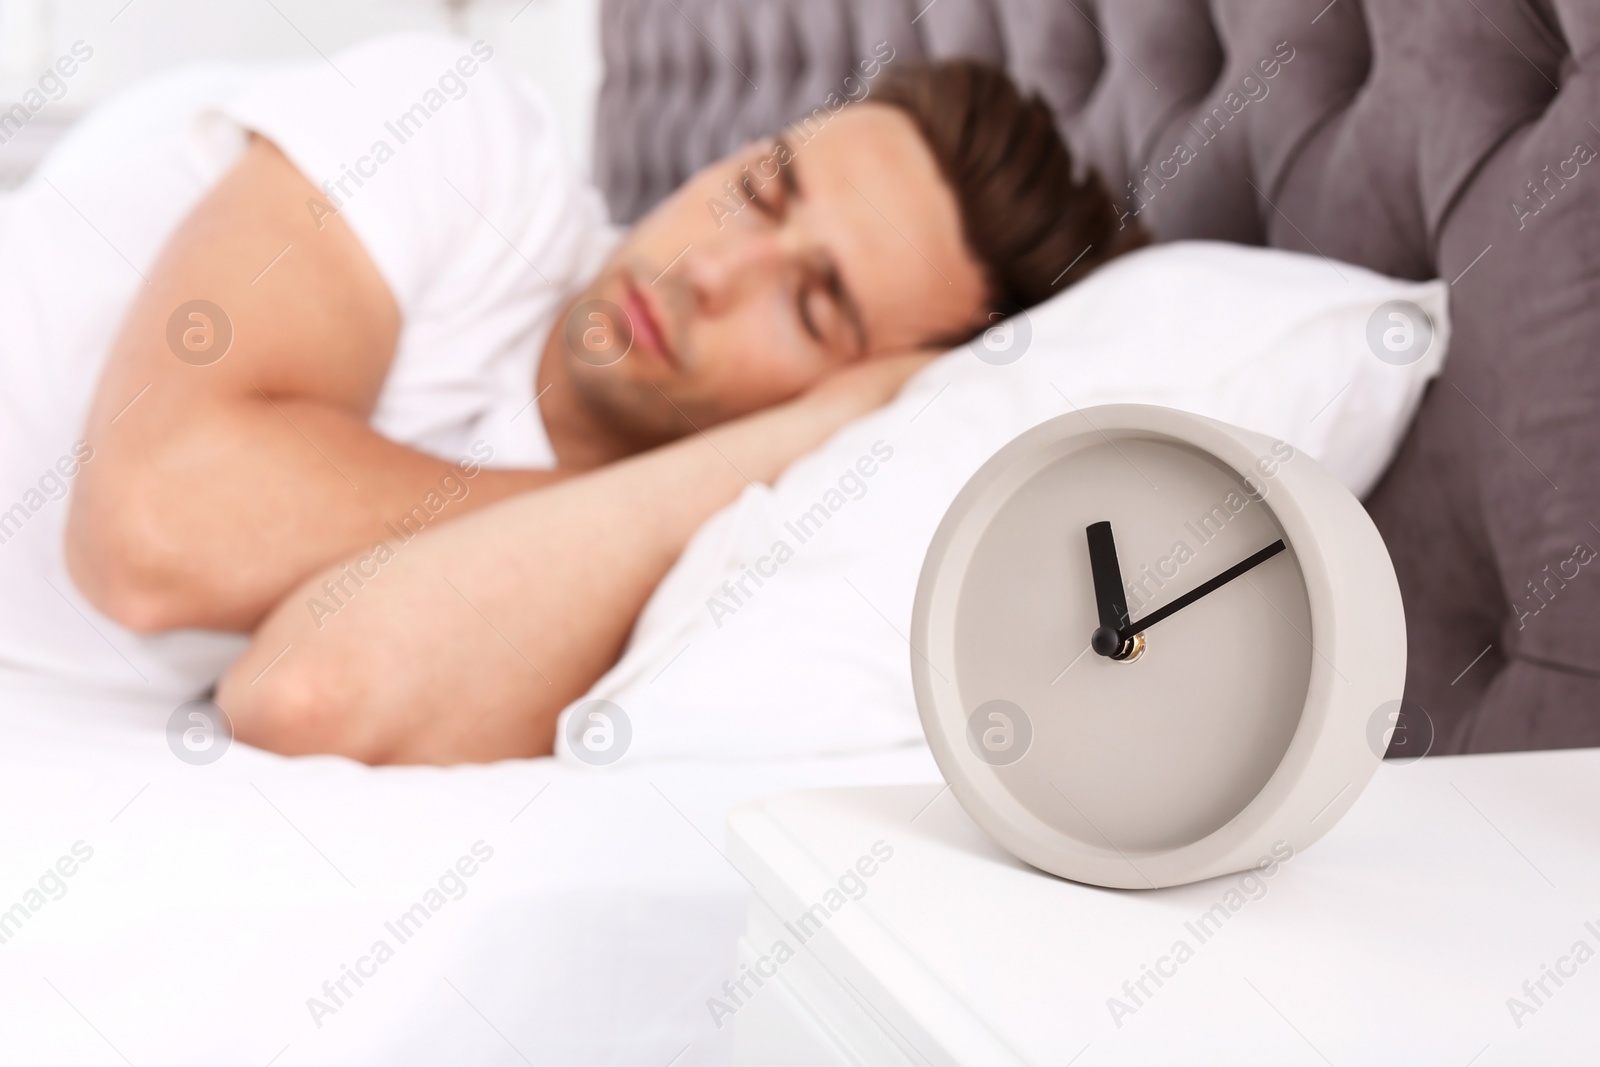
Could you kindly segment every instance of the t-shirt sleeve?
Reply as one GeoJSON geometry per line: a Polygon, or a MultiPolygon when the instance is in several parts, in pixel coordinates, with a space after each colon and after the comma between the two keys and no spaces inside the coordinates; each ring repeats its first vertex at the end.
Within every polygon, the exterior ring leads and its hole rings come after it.
{"type": "Polygon", "coordinates": [[[263,78],[249,92],[217,107],[220,116],[273,142],[320,192],[307,202],[307,212],[324,226],[335,214],[350,226],[373,260],[406,318],[447,303],[452,307],[530,286],[567,288],[592,268],[593,233],[606,225],[599,198],[564,166],[551,114],[536,91],[506,68],[489,43],[452,38],[408,35],[383,38],[263,78]]]}

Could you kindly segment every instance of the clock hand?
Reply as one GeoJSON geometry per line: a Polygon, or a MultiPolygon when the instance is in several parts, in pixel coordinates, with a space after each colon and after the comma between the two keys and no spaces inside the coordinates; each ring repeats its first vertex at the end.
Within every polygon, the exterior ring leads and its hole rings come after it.
{"type": "Polygon", "coordinates": [[[1115,635],[1120,650],[1121,644],[1132,640],[1137,634],[1169,617],[1281,552],[1286,548],[1285,542],[1280,539],[1142,619],[1119,628],[1115,635]]]}
{"type": "Polygon", "coordinates": [[[1127,625],[1130,620],[1111,525],[1105,520],[1086,527],[1089,554],[1100,626],[1115,631],[1127,625]]]}

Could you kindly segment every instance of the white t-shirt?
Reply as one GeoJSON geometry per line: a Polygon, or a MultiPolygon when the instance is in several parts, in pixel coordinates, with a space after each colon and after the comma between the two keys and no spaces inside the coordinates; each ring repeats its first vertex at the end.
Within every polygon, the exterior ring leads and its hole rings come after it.
{"type": "MultiPolygon", "coordinates": [[[[393,294],[403,318],[396,353],[370,423],[385,436],[450,461],[470,455],[485,466],[550,467],[556,462],[533,399],[537,359],[561,306],[597,270],[617,239],[597,194],[566,167],[550,113],[534,89],[514,76],[484,42],[410,35],[371,42],[300,65],[193,67],[135,86],[87,116],[25,186],[0,200],[0,667],[76,679],[86,686],[187,699],[207,688],[245,644],[242,636],[190,630],[141,638],[98,613],[78,594],[64,568],[62,537],[71,485],[86,456],[84,421],[107,353],[123,316],[175,227],[243,152],[249,130],[270,138],[325,196],[307,212],[337,212],[357,235],[393,294]]],[[[292,245],[270,269],[292,269],[292,245]]]]}

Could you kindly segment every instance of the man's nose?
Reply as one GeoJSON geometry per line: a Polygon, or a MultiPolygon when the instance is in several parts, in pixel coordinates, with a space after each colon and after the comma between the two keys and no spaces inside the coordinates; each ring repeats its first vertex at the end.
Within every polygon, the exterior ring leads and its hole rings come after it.
{"type": "Polygon", "coordinates": [[[780,273],[787,258],[777,235],[771,233],[745,234],[713,244],[691,246],[683,256],[680,266],[701,310],[714,315],[735,303],[741,294],[768,282],[780,273]]]}

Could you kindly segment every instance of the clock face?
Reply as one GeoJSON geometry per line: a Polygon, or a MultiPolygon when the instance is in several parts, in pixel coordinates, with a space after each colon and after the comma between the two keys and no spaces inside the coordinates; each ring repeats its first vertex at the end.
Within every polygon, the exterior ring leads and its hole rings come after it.
{"type": "Polygon", "coordinates": [[[953,794],[978,824],[1018,857],[1055,874],[1098,885],[1137,889],[1174,885],[1240,870],[1311,845],[1354,803],[1382,760],[1372,725],[1398,704],[1405,682],[1405,625],[1398,584],[1382,540],[1362,506],[1332,474],[1283,442],[1203,417],[1150,405],[1108,405],[1064,415],[1025,432],[984,463],[953,501],[931,542],[919,580],[911,626],[911,673],[924,733],[953,794]]]}
{"type": "Polygon", "coordinates": [[[1091,848],[1134,854],[1176,849],[1200,841],[1230,821],[1259,794],[1282,761],[1305,709],[1314,656],[1310,602],[1299,558],[1272,508],[1275,480],[1259,472],[1296,459],[1285,445],[1248,478],[1197,446],[1161,436],[1091,434],[1055,443],[996,473],[958,522],[947,572],[930,577],[947,584],[949,656],[940,667],[966,718],[969,753],[989,767],[998,783],[1041,822],[1091,848]]]}

